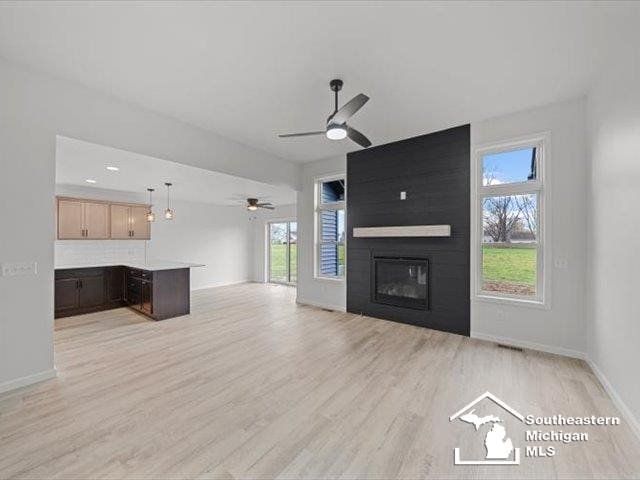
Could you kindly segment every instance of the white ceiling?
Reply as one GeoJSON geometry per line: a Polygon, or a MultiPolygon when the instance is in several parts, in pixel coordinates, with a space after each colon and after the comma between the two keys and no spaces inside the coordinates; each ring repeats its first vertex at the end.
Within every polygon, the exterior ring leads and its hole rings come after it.
{"type": "Polygon", "coordinates": [[[332,107],[328,81],[339,76],[345,82],[341,103],[362,91],[372,99],[353,119],[352,124],[370,137],[375,145],[586,93],[604,45],[628,10],[640,8],[638,3],[526,2],[499,3],[475,2],[452,3],[432,2],[256,2],[237,3],[173,2],[88,2],[0,3],[0,55],[40,70],[73,80],[295,161],[307,161],[348,152],[357,148],[351,141],[332,142],[323,137],[279,140],[278,133],[321,129],[332,107]]]}
{"type": "Polygon", "coordinates": [[[155,158],[65,137],[58,136],[56,150],[56,183],[62,185],[74,185],[142,194],[147,194],[147,188],[156,188],[156,198],[166,198],[166,189],[164,182],[172,182],[171,198],[181,200],[217,205],[243,205],[246,198],[251,197],[267,200],[277,206],[294,204],[296,200],[295,191],[284,187],[278,187],[263,183],[155,158]],[[114,166],[119,168],[118,172],[107,171],[106,166],[114,166]],[[86,179],[96,180],[95,184],[86,183],[86,179]]]}

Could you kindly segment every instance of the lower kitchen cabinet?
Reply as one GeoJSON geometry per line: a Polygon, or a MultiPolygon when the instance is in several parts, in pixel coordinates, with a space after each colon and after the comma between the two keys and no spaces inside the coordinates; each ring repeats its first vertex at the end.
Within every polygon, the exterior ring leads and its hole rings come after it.
{"type": "Polygon", "coordinates": [[[190,277],[188,268],[167,270],[152,271],[128,268],[125,275],[126,281],[126,299],[128,306],[153,319],[160,320],[188,314],[190,313],[190,277]]]}
{"type": "Polygon", "coordinates": [[[102,267],[96,268],[62,269],[55,272],[55,318],[92,312],[125,306],[122,293],[124,286],[124,273],[122,267],[102,267]]]}
{"type": "Polygon", "coordinates": [[[190,314],[190,277],[188,268],[153,271],[144,270],[121,266],[110,267],[59,269],[55,271],[55,317],[58,318],[127,306],[155,320],[160,320],[190,314]]]}

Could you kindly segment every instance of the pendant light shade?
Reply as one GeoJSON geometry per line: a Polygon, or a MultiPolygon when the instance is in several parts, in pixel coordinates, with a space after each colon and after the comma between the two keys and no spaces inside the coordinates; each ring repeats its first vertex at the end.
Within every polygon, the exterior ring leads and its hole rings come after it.
{"type": "Polygon", "coordinates": [[[155,190],[152,188],[148,188],[149,196],[149,210],[147,214],[147,221],[150,222],[154,222],[155,220],[155,214],[152,209],[153,208],[152,201],[152,194],[155,190]]]}
{"type": "Polygon", "coordinates": [[[174,217],[174,212],[170,207],[170,188],[172,185],[172,183],[165,182],[165,186],[167,187],[167,207],[164,213],[164,217],[168,220],[172,220],[174,217]]]}

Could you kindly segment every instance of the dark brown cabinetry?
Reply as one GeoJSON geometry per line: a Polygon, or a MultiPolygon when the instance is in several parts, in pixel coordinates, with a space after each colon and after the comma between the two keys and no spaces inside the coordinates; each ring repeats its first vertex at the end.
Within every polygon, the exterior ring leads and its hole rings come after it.
{"type": "Polygon", "coordinates": [[[126,302],[132,308],[156,320],[160,320],[190,313],[190,296],[189,268],[168,270],[152,271],[127,268],[126,273],[126,302]]]}
{"type": "Polygon", "coordinates": [[[124,306],[122,293],[124,280],[122,267],[102,267],[100,268],[88,268],[56,270],[55,275],[55,318],[79,314],[124,306]]]}
{"type": "Polygon", "coordinates": [[[150,271],[121,266],[111,267],[66,269],[56,270],[55,279],[55,314],[56,318],[127,306],[155,320],[159,320],[190,314],[190,281],[188,268],[154,271],[150,271]]]}

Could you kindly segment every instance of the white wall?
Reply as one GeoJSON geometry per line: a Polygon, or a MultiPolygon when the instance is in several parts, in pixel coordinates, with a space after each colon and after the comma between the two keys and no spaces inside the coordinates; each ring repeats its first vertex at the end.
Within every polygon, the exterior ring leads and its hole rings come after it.
{"type": "MultiPolygon", "coordinates": [[[[586,349],[585,293],[586,257],[586,184],[588,164],[586,150],[585,121],[585,100],[581,98],[474,123],[471,128],[472,146],[472,163],[474,148],[480,144],[501,141],[546,131],[550,132],[550,152],[546,164],[546,188],[548,192],[546,228],[550,228],[552,253],[554,258],[568,258],[568,269],[551,268],[550,309],[498,304],[472,299],[471,332],[474,337],[507,341],[512,343],[574,356],[583,357],[586,349]]],[[[472,283],[474,276],[474,243],[476,239],[472,237],[472,283]]],[[[472,208],[472,222],[475,222],[476,209],[472,208]]]]}
{"type": "MultiPolygon", "coordinates": [[[[314,277],[314,183],[316,178],[337,174],[346,174],[346,155],[301,165],[301,189],[297,195],[298,241],[298,281],[297,298],[298,302],[336,310],[346,310],[346,280],[319,279],[314,277]]],[[[348,194],[348,179],[347,181],[347,196],[348,194]]]]}
{"type": "Polygon", "coordinates": [[[265,182],[297,188],[299,167],[272,155],[234,142],[222,137],[90,90],[73,83],[34,73],[0,59],[0,160],[2,167],[0,178],[0,216],[3,220],[0,235],[0,262],[38,262],[38,275],[23,277],[0,277],[0,391],[50,376],[53,372],[54,181],[56,135],[61,135],[265,182]]]}
{"type": "MultiPolygon", "coordinates": [[[[142,258],[200,263],[206,266],[191,269],[191,290],[249,281],[253,279],[254,251],[254,226],[246,210],[242,207],[220,206],[174,200],[172,205],[176,214],[172,221],[164,220],[160,205],[154,208],[158,219],[151,225],[151,241],[101,240],[56,241],[56,265],[67,263],[89,263],[94,260],[100,262],[106,254],[105,261],[136,259],[142,254],[142,258]]],[[[147,203],[148,199],[146,195],[75,186],[57,185],[55,194],[113,201],[147,203]]]]}
{"type": "Polygon", "coordinates": [[[296,221],[297,214],[296,209],[296,204],[279,206],[274,210],[260,210],[250,214],[251,220],[253,227],[253,246],[254,250],[253,261],[253,280],[257,282],[263,282],[267,281],[267,264],[268,260],[267,255],[268,254],[267,247],[268,236],[267,229],[267,223],[271,221],[296,221]]]}
{"type": "Polygon", "coordinates": [[[640,364],[640,308],[638,300],[640,288],[640,63],[637,59],[637,51],[628,56],[612,57],[616,59],[625,58],[609,65],[589,96],[587,114],[589,128],[591,172],[589,180],[589,242],[588,249],[589,269],[588,304],[588,344],[591,363],[640,436],[640,384],[636,367],[640,364]]]}

